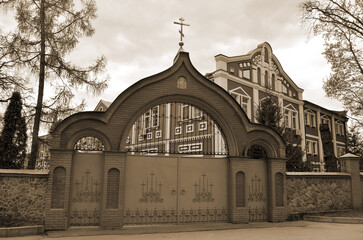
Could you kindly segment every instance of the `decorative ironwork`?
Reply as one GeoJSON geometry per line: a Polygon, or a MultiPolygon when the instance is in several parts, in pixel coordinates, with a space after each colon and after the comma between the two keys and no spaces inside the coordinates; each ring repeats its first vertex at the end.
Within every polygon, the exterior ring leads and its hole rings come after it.
{"type": "Polygon", "coordinates": [[[99,225],[99,213],[97,209],[91,210],[83,209],[85,210],[76,210],[72,211],[70,215],[71,219],[71,225],[74,226],[95,226],[99,225]]]}
{"type": "Polygon", "coordinates": [[[248,214],[249,212],[249,221],[251,222],[255,222],[266,221],[267,219],[267,212],[265,208],[266,207],[257,208],[259,207],[253,208],[249,207],[248,214]]]}
{"type": "Polygon", "coordinates": [[[180,209],[179,215],[175,209],[155,209],[153,210],[147,210],[149,209],[141,210],[138,209],[134,210],[126,209],[124,217],[124,224],[164,224],[177,223],[179,217],[179,223],[185,224],[194,223],[222,222],[227,222],[227,210],[224,208],[220,209],[214,208],[204,208],[192,209],[194,208],[186,209],[180,209]]]}
{"type": "Polygon", "coordinates": [[[256,175],[251,179],[251,183],[249,187],[249,196],[248,200],[251,202],[264,202],[265,200],[264,193],[264,186],[260,178],[256,175]]]}
{"type": "Polygon", "coordinates": [[[77,142],[74,147],[74,150],[89,151],[104,151],[105,149],[104,145],[98,138],[90,136],[86,137],[83,137],[77,141],[77,142]]]}
{"type": "Polygon", "coordinates": [[[85,175],[82,176],[82,180],[80,183],[78,179],[74,184],[75,186],[75,195],[72,200],[74,202],[81,202],[88,203],[99,202],[100,198],[100,194],[99,187],[100,183],[96,180],[97,181],[93,181],[93,177],[91,175],[90,177],[90,172],[88,169],[85,171],[85,175]]]}
{"type": "Polygon", "coordinates": [[[252,60],[253,64],[256,65],[260,64],[261,62],[261,55],[259,54],[255,56],[252,60]]]}
{"type": "Polygon", "coordinates": [[[247,156],[248,156],[254,159],[263,159],[267,158],[267,155],[265,149],[259,145],[255,145],[257,144],[253,145],[249,148],[247,152],[247,156]]]}
{"type": "Polygon", "coordinates": [[[150,183],[149,180],[149,176],[147,176],[146,183],[143,181],[141,185],[142,191],[142,195],[139,201],[142,203],[149,203],[147,202],[159,203],[163,202],[163,199],[161,197],[161,190],[163,185],[161,182],[157,183],[157,178],[156,176],[154,181],[154,179],[155,173],[151,172],[150,177],[150,183]]]}
{"type": "Polygon", "coordinates": [[[193,202],[214,202],[213,193],[213,187],[214,185],[211,180],[210,184],[208,177],[206,180],[205,177],[207,176],[204,172],[201,176],[203,177],[201,178],[199,178],[199,185],[197,182],[194,184],[195,190],[195,197],[193,198],[193,202]]]}
{"type": "Polygon", "coordinates": [[[180,153],[185,154],[208,155],[228,155],[228,152],[225,139],[218,125],[208,113],[197,107],[187,103],[173,102],[168,102],[153,107],[137,118],[125,139],[125,150],[129,152],[138,153],[145,153],[144,149],[155,149],[152,154],[173,154],[180,153]],[[186,151],[178,146],[203,146],[197,149],[191,148],[186,151]]]}

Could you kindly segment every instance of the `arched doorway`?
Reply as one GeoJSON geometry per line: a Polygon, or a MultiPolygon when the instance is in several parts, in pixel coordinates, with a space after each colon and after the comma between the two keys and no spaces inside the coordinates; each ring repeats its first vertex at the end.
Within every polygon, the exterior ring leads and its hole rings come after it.
{"type": "Polygon", "coordinates": [[[169,102],[154,106],[138,117],[127,136],[125,149],[128,153],[126,158],[125,181],[124,224],[154,224],[177,223],[223,222],[228,221],[227,190],[227,160],[228,150],[223,134],[217,124],[206,111],[189,103],[169,102]]]}

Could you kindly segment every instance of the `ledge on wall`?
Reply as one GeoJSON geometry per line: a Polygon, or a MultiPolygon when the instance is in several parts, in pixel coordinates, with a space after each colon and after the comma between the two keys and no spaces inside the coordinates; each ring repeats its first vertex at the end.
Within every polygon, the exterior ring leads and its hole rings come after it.
{"type": "Polygon", "coordinates": [[[14,227],[0,228],[0,237],[12,237],[21,236],[34,235],[38,235],[44,233],[44,226],[42,225],[35,225],[37,226],[32,226],[14,227]]]}
{"type": "Polygon", "coordinates": [[[14,176],[29,176],[33,175],[35,176],[42,177],[43,174],[46,178],[50,170],[39,170],[21,169],[0,169],[0,175],[4,175],[9,176],[9,175],[14,176]]]}

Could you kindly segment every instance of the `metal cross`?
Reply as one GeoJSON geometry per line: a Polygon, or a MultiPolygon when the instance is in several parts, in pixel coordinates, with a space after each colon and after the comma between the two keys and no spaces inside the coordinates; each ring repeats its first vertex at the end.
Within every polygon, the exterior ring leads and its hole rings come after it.
{"type": "Polygon", "coordinates": [[[181,30],[179,30],[180,36],[180,40],[182,43],[184,35],[183,32],[183,26],[190,26],[190,24],[186,24],[182,22],[185,21],[182,17],[178,19],[181,21],[179,22],[174,22],[174,24],[178,24],[181,25],[181,30]]]}

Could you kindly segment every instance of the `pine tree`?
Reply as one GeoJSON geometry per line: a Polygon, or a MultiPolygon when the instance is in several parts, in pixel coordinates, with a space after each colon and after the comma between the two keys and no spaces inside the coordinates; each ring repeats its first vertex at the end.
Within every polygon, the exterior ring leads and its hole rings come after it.
{"type": "Polygon", "coordinates": [[[5,113],[4,120],[4,126],[0,138],[0,168],[16,169],[20,169],[24,167],[24,163],[26,155],[26,143],[27,139],[25,118],[22,115],[22,101],[21,96],[19,92],[14,92],[11,98],[7,109],[5,113]]]}

